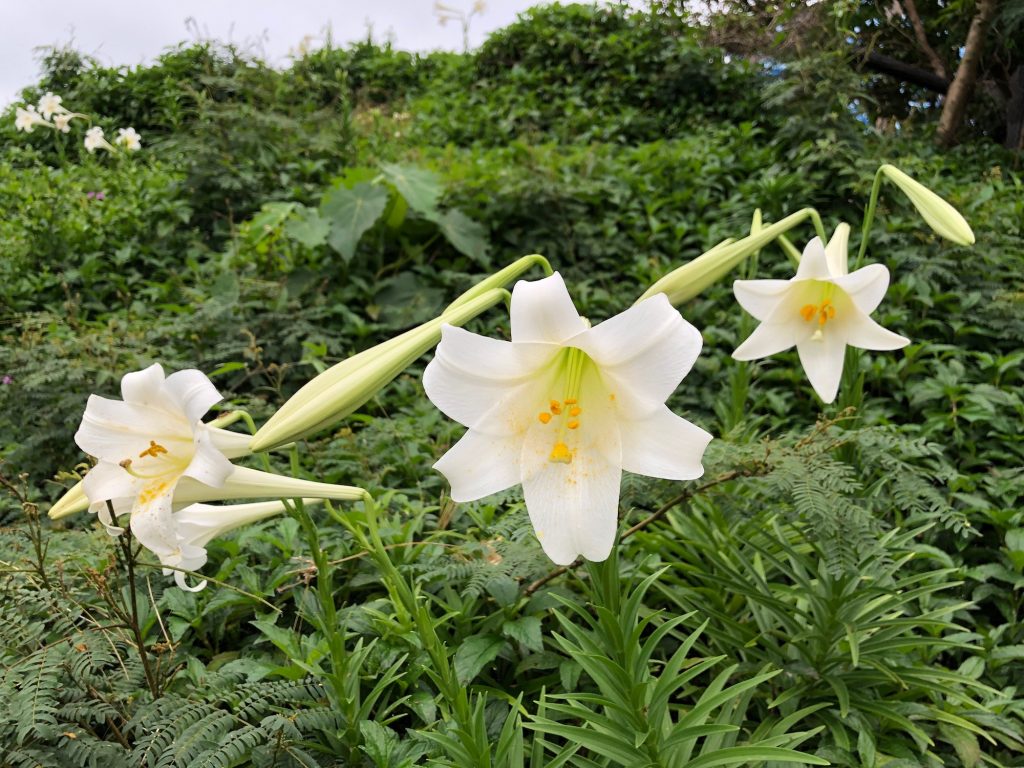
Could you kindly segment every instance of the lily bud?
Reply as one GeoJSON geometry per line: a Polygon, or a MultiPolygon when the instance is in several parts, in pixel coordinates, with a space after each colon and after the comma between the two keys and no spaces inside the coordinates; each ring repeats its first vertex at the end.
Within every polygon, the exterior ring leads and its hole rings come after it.
{"type": "Polygon", "coordinates": [[[783,233],[813,214],[813,209],[804,209],[768,226],[761,226],[757,232],[737,241],[727,239],[703,254],[659,279],[640,297],[639,302],[659,293],[665,293],[672,305],[678,305],[696,296],[725,276],[748,256],[762,248],[783,233]]]}
{"type": "Polygon", "coordinates": [[[897,168],[889,164],[885,164],[879,169],[883,174],[904,192],[924,219],[935,232],[946,239],[961,245],[972,245],[975,241],[974,233],[962,215],[949,203],[932,191],[897,168]]]}
{"type": "Polygon", "coordinates": [[[353,412],[368,401],[419,357],[437,344],[441,337],[441,325],[460,326],[505,298],[508,291],[493,288],[454,307],[437,318],[343,361],[320,374],[304,386],[275,413],[251,440],[250,447],[255,452],[268,450],[287,442],[291,442],[330,426],[353,412]]]}

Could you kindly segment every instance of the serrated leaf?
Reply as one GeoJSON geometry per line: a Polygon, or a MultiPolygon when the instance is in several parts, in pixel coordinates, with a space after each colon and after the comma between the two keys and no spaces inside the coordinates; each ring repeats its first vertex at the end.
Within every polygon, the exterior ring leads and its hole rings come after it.
{"type": "Polygon", "coordinates": [[[457,649],[454,660],[454,666],[458,682],[462,685],[467,685],[479,674],[483,667],[495,659],[505,644],[505,639],[492,635],[482,635],[469,638],[457,649]]]}
{"type": "Polygon", "coordinates": [[[315,248],[326,243],[330,230],[330,224],[323,219],[317,209],[302,207],[287,221],[283,230],[285,235],[291,239],[296,241],[309,248],[315,248]]]}
{"type": "Polygon", "coordinates": [[[376,766],[388,766],[390,762],[390,757],[398,743],[398,737],[391,729],[373,721],[364,720],[359,723],[359,729],[363,739],[362,749],[370,758],[376,766]]]}
{"type": "Polygon", "coordinates": [[[356,247],[362,235],[376,223],[383,213],[388,201],[388,192],[384,187],[361,183],[350,189],[343,187],[336,187],[327,194],[320,208],[321,215],[329,222],[330,230],[327,242],[346,262],[351,260],[354,255],[356,247]]]}
{"type": "Polygon", "coordinates": [[[440,176],[432,171],[410,165],[383,163],[380,167],[387,181],[392,184],[413,210],[427,217],[437,214],[437,203],[443,191],[443,187],[440,176]]]}

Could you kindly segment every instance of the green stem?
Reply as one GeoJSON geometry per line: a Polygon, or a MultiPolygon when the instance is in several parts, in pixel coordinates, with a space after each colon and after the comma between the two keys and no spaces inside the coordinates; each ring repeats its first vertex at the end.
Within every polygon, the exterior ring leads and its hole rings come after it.
{"type": "Polygon", "coordinates": [[[862,230],[861,241],[853,270],[860,268],[862,260],[866,252],[868,241],[868,237],[875,213],[881,185],[884,166],[879,168],[875,175],[870,196],[863,223],[862,230]]]}

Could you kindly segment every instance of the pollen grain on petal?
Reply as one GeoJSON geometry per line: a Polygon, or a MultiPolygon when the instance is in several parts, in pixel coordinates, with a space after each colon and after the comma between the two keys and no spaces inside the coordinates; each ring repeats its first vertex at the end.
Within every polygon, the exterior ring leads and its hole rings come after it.
{"type": "Polygon", "coordinates": [[[569,415],[572,417],[578,417],[582,413],[582,409],[578,406],[572,406],[569,411],[569,415]]]}
{"type": "Polygon", "coordinates": [[[556,463],[570,464],[572,460],[572,453],[564,442],[558,441],[553,447],[549,457],[549,461],[556,463]]]}
{"type": "Polygon", "coordinates": [[[541,423],[547,424],[551,421],[552,417],[551,413],[545,411],[540,413],[539,413],[538,417],[541,423]]]}
{"type": "Polygon", "coordinates": [[[566,425],[568,429],[573,430],[577,429],[579,426],[579,420],[573,419],[568,421],[566,425]]]}

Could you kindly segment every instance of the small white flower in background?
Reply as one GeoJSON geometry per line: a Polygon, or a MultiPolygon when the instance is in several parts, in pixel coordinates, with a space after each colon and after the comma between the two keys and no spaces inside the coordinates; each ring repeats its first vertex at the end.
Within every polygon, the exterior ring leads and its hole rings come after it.
{"type": "Polygon", "coordinates": [[[872,264],[848,274],[847,245],[850,226],[841,223],[826,247],[815,237],[805,248],[795,277],[789,280],[739,280],[734,283],[734,292],[741,306],[762,323],[732,354],[737,360],[751,360],[769,356],[796,345],[801,363],[813,387],[824,403],[831,403],[835,399],[842,373],[846,345],[871,350],[892,350],[908,345],[910,340],[881,327],[868,316],[882,301],[889,283],[889,272],[883,264],[872,264]]]}
{"type": "Polygon", "coordinates": [[[47,92],[40,100],[38,106],[39,112],[47,119],[56,114],[66,113],[68,110],[62,106],[62,97],[56,95],[51,92],[47,92]]]}
{"type": "Polygon", "coordinates": [[[35,109],[34,105],[30,105],[26,108],[16,108],[15,128],[30,134],[36,125],[50,125],[35,109]]]}
{"type": "Polygon", "coordinates": [[[70,121],[76,116],[72,113],[64,113],[60,114],[56,114],[53,119],[54,128],[64,133],[70,132],[70,121]]]}
{"type": "Polygon", "coordinates": [[[94,126],[86,131],[84,142],[85,148],[91,153],[100,148],[105,149],[108,151],[113,151],[113,147],[108,143],[104,137],[104,133],[102,128],[98,126],[94,126]]]}
{"type": "Polygon", "coordinates": [[[118,129],[118,135],[115,140],[115,144],[121,146],[130,151],[138,151],[141,147],[141,136],[135,131],[133,127],[123,128],[118,129]]]}
{"type": "MultiPolygon", "coordinates": [[[[201,591],[206,585],[205,579],[194,587],[188,587],[183,570],[196,571],[206,564],[207,558],[206,546],[210,541],[244,525],[248,525],[284,512],[286,508],[282,501],[217,506],[204,504],[193,504],[173,513],[177,539],[176,546],[159,556],[162,565],[169,566],[162,571],[165,576],[173,574],[176,582],[180,588],[190,591],[201,591]]],[[[304,504],[317,503],[312,499],[304,499],[304,504]]]]}
{"type": "Polygon", "coordinates": [[[449,479],[454,501],[472,501],[522,483],[527,510],[544,551],[556,564],[570,564],[579,554],[596,562],[607,558],[615,541],[621,470],[668,479],[694,479],[703,474],[701,459],[712,435],[671,412],[664,403],[695,362],[702,345],[701,334],[674,309],[661,293],[592,328],[576,311],[559,273],[539,281],[516,283],[511,302],[511,342],[486,338],[446,324],[436,354],[422,378],[428,398],[444,413],[470,429],[434,466],[449,479]]]}
{"type": "Polygon", "coordinates": [[[222,487],[234,468],[227,455],[243,455],[248,452],[246,436],[209,428],[199,420],[221,397],[210,380],[198,370],[182,370],[165,377],[162,367],[157,363],[144,370],[125,375],[121,381],[122,402],[91,394],[75,441],[83,450],[99,460],[82,481],[90,510],[97,512],[102,522],[114,533],[118,532],[106,503],[131,501],[131,529],[141,543],[158,554],[174,547],[177,540],[172,513],[172,496],[180,480],[189,477],[206,486],[222,487]]]}

